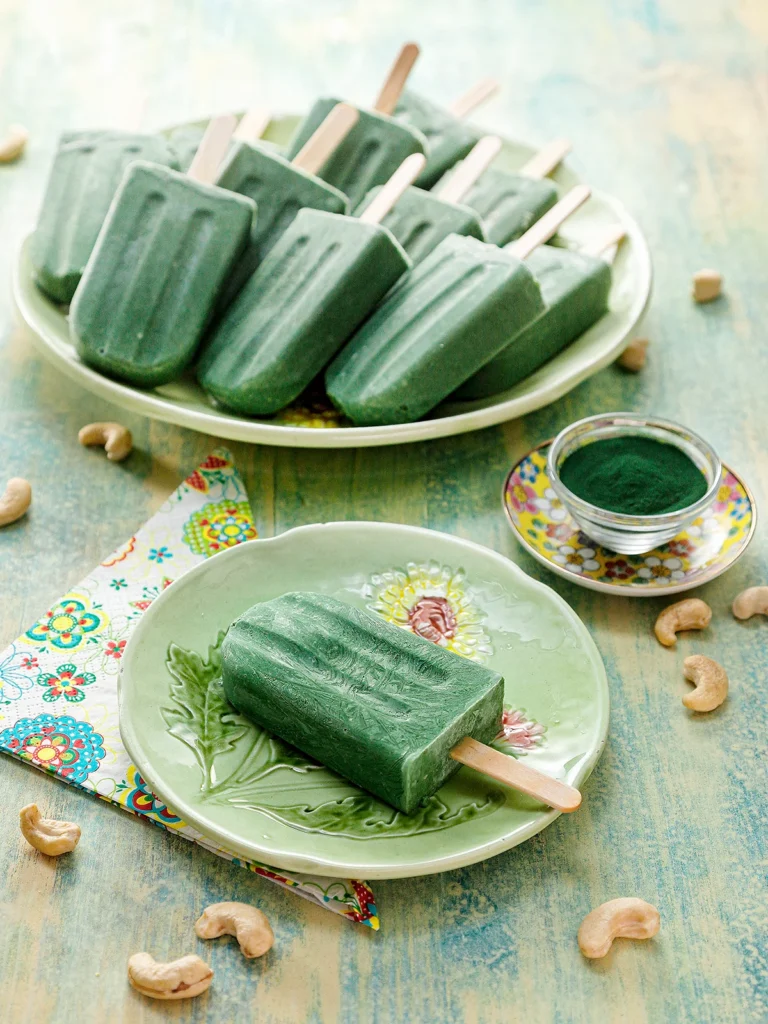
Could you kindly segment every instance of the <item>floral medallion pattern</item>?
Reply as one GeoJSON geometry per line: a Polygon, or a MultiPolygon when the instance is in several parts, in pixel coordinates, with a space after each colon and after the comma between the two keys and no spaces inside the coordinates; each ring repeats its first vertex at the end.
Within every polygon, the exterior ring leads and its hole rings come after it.
{"type": "Polygon", "coordinates": [[[86,695],[83,687],[93,684],[96,680],[95,674],[88,672],[80,671],[75,664],[68,663],[58,667],[55,673],[41,673],[37,679],[37,685],[46,688],[41,698],[47,702],[53,702],[62,697],[69,702],[76,703],[84,700],[86,695]]]}
{"type": "Polygon", "coordinates": [[[46,649],[73,652],[89,642],[95,642],[99,633],[108,625],[109,619],[100,604],[92,605],[89,598],[84,594],[72,592],[47,611],[21,638],[24,642],[39,646],[40,650],[46,649]]]}
{"type": "Polygon", "coordinates": [[[507,514],[521,540],[534,554],[558,568],[590,580],[620,588],[663,589],[667,587],[707,579],[710,569],[718,563],[731,562],[743,549],[751,537],[754,514],[749,494],[743,484],[731,471],[724,466],[719,490],[713,505],[691,525],[671,541],[649,553],[641,555],[621,555],[601,547],[579,530],[552,490],[546,469],[547,446],[542,446],[525,457],[513,470],[508,478],[504,497],[507,514]]]}
{"type": "Polygon", "coordinates": [[[182,820],[167,808],[148,788],[146,783],[135,766],[131,764],[127,770],[125,779],[117,785],[114,798],[117,803],[129,810],[149,818],[169,828],[184,827],[182,820]]]}
{"type": "Polygon", "coordinates": [[[468,590],[464,571],[431,562],[420,565],[409,562],[405,569],[390,569],[372,576],[364,590],[369,609],[381,615],[385,620],[415,633],[464,657],[483,662],[493,653],[490,637],[483,625],[486,614],[475,605],[468,590]]]}
{"type": "Polygon", "coordinates": [[[96,771],[105,755],[102,738],[88,723],[79,721],[69,716],[54,716],[50,714],[41,714],[32,719],[23,718],[17,721],[13,727],[0,732],[0,747],[37,767],[82,785],[91,774],[96,771]]]}
{"type": "Polygon", "coordinates": [[[184,526],[183,533],[183,540],[194,553],[207,556],[248,540],[256,539],[257,534],[251,518],[250,508],[247,502],[220,502],[213,504],[208,504],[191,516],[184,526]]]}

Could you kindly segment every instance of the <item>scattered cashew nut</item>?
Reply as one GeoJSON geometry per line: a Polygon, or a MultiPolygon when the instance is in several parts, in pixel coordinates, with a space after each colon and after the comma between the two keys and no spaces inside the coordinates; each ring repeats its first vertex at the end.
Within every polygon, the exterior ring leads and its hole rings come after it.
{"type": "Polygon", "coordinates": [[[723,280],[721,275],[718,271],[710,269],[703,269],[693,274],[693,298],[698,303],[705,303],[716,299],[721,293],[723,280]]]}
{"type": "Polygon", "coordinates": [[[634,339],[623,352],[617,361],[620,367],[631,372],[638,372],[642,370],[645,364],[649,342],[647,339],[634,339]]]}
{"type": "Polygon", "coordinates": [[[732,605],[733,616],[744,621],[756,614],[768,615],[768,586],[755,586],[745,590],[736,597],[732,605]]]}
{"type": "Polygon", "coordinates": [[[23,126],[16,124],[9,127],[7,134],[0,142],[0,163],[9,163],[15,161],[22,155],[29,137],[29,133],[23,126]]]}
{"type": "Polygon", "coordinates": [[[107,456],[111,461],[120,461],[126,458],[132,449],[132,436],[129,430],[121,424],[113,422],[97,422],[85,426],[78,432],[78,440],[83,446],[104,445],[107,456]]]}
{"type": "Polygon", "coordinates": [[[725,700],[728,693],[729,683],[727,674],[719,663],[703,655],[694,655],[686,658],[683,663],[684,674],[686,679],[696,684],[696,688],[681,699],[684,705],[695,712],[709,712],[720,706],[725,700]]]}
{"type": "Polygon", "coordinates": [[[609,951],[615,938],[649,939],[656,935],[660,928],[660,916],[657,908],[638,898],[631,897],[616,899],[606,902],[589,913],[583,920],[578,932],[578,944],[583,955],[589,959],[603,958],[609,951]]]}
{"type": "Polygon", "coordinates": [[[8,482],[4,493],[0,498],[0,527],[7,525],[17,520],[26,512],[30,505],[32,496],[31,485],[24,478],[11,478],[8,482]]]}
{"type": "Polygon", "coordinates": [[[709,625],[712,615],[711,609],[703,600],[696,598],[690,598],[675,603],[664,609],[657,618],[654,629],[657,638],[662,645],[670,647],[675,645],[677,632],[693,629],[704,629],[709,625]]]}
{"type": "Polygon", "coordinates": [[[274,944],[274,935],[266,916],[257,908],[241,902],[221,902],[207,907],[195,925],[196,934],[203,939],[212,939],[228,934],[236,937],[243,955],[249,958],[263,956],[274,944]]]}
{"type": "Polygon", "coordinates": [[[168,963],[158,963],[149,953],[141,952],[130,956],[128,963],[128,975],[131,985],[142,994],[155,999],[175,999],[192,998],[207,990],[213,980],[213,972],[209,965],[195,954],[190,954],[168,963]]]}
{"type": "Polygon", "coordinates": [[[42,818],[39,810],[36,804],[31,804],[22,808],[19,813],[21,832],[28,843],[37,850],[51,857],[56,857],[74,850],[80,840],[81,832],[79,825],[69,822],[42,818]]]}

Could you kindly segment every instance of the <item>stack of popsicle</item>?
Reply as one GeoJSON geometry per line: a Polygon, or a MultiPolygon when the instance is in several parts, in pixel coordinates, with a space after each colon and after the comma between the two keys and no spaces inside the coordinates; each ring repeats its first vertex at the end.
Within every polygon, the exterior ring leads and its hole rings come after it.
{"type": "Polygon", "coordinates": [[[513,386],[574,340],[606,311],[612,273],[597,249],[578,253],[544,244],[587,192],[572,193],[561,203],[549,175],[570,149],[564,139],[549,143],[516,174],[493,165],[502,143],[466,123],[465,117],[497,89],[494,80],[483,80],[444,110],[404,88],[420,49],[411,42],[402,47],[370,111],[332,98],[317,100],[284,152],[262,138],[271,121],[265,110],[252,110],[236,128],[234,117],[214,118],[205,129],[180,129],[166,138],[112,131],[69,133],[60,140],[30,255],[35,280],[51,299],[70,304],[70,331],[81,359],[100,372],[139,387],[162,386],[192,368],[211,400],[242,415],[272,416],[322,379],[330,399],[354,424],[371,426],[419,419],[443,401],[483,400],[513,386]]]}

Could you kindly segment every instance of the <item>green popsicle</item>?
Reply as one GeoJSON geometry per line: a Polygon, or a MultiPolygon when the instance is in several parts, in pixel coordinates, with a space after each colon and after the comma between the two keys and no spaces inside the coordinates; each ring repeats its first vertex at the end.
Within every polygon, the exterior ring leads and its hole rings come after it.
{"type": "MultiPolygon", "coordinates": [[[[419,48],[414,44],[410,43],[403,46],[381,90],[372,110],[360,110],[358,122],[317,172],[320,177],[346,194],[353,210],[371,189],[386,182],[409,155],[426,152],[426,140],[421,133],[391,117],[408,75],[419,54],[419,48]]],[[[299,127],[287,150],[286,156],[290,161],[297,155],[333,109],[340,101],[333,98],[324,98],[317,101],[299,127]]]]}
{"type": "Polygon", "coordinates": [[[511,336],[526,327],[545,310],[538,284],[523,261],[535,247],[549,239],[562,221],[589,197],[589,189],[578,185],[520,240],[505,250],[465,237],[450,235],[397,286],[326,370],[326,389],[334,404],[357,425],[366,426],[411,422],[424,416],[503,349],[511,336]]]}
{"type": "MultiPolygon", "coordinates": [[[[570,144],[563,140],[557,139],[541,150],[516,174],[494,168],[487,170],[463,199],[465,204],[475,210],[481,217],[488,240],[497,245],[504,245],[519,237],[557,203],[558,193],[556,185],[546,177],[563,158],[570,148],[570,144]]],[[[441,188],[442,180],[437,187],[441,188]]]]}
{"type": "Polygon", "coordinates": [[[474,109],[496,92],[499,83],[492,79],[484,79],[446,109],[417,94],[407,90],[402,93],[396,107],[394,117],[421,132],[427,140],[427,165],[415,185],[423,189],[429,189],[460,160],[466,156],[481,138],[483,133],[462,120],[474,109]]]}
{"type": "Polygon", "coordinates": [[[146,162],[136,162],[127,170],[72,303],[69,329],[82,360],[105,374],[146,388],[162,384],[176,377],[192,359],[224,281],[246,244],[255,212],[253,201],[207,183],[214,178],[235,124],[234,117],[213,119],[188,175],[146,162]]]}
{"type": "MultiPolygon", "coordinates": [[[[444,238],[451,234],[466,235],[485,241],[483,227],[476,213],[462,204],[462,200],[499,151],[502,142],[496,136],[486,136],[478,141],[456,172],[449,176],[439,192],[428,192],[419,188],[409,188],[382,222],[395,236],[415,265],[430,254],[444,238]]],[[[355,212],[359,215],[370,205],[378,190],[372,190],[355,212]]]]}
{"type": "Polygon", "coordinates": [[[247,415],[269,415],[282,409],[305,389],[408,267],[411,262],[391,234],[377,223],[420,171],[425,159],[417,154],[408,158],[363,217],[357,219],[306,208],[300,211],[256,272],[249,279],[206,344],[198,366],[198,378],[203,388],[221,405],[247,415]]]}
{"type": "Polygon", "coordinates": [[[586,331],[606,312],[612,279],[610,265],[596,253],[572,251],[543,244],[531,254],[526,262],[540,285],[546,308],[538,318],[512,338],[504,349],[459,388],[453,397],[458,401],[482,399],[507,390],[528,376],[586,331]]]}
{"type": "Polygon", "coordinates": [[[278,153],[248,141],[243,136],[235,142],[222,168],[217,184],[221,187],[247,196],[257,203],[258,213],[248,247],[240,259],[225,289],[221,302],[223,308],[229,305],[293,220],[300,209],[308,207],[337,214],[347,214],[349,209],[346,196],[316,176],[315,172],[346,136],[358,119],[358,111],[345,103],[334,108],[300,153],[290,162],[278,153]]]}
{"type": "Polygon", "coordinates": [[[66,303],[71,301],[126,167],[136,160],[148,160],[167,167],[177,167],[176,156],[165,140],[160,137],[113,131],[65,133],[55,155],[37,225],[30,245],[30,257],[34,278],[40,289],[57,302],[66,303]]]}
{"type": "Polygon", "coordinates": [[[291,593],[252,607],[231,625],[221,647],[223,684],[227,698],[237,710],[289,743],[407,814],[413,812],[423,799],[432,795],[459,767],[450,752],[466,735],[489,744],[500,729],[504,685],[501,675],[370,614],[322,594],[291,593]]]}

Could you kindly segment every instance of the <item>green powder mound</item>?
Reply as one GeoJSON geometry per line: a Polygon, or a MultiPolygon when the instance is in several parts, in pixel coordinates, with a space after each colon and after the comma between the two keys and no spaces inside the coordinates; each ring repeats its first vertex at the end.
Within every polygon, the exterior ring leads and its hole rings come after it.
{"type": "Polygon", "coordinates": [[[575,495],[600,508],[624,514],[641,515],[656,515],[680,510],[696,502],[706,493],[708,485],[705,476],[689,457],[676,446],[640,436],[626,436],[589,442],[567,457],[560,470],[560,480],[575,495]]]}

